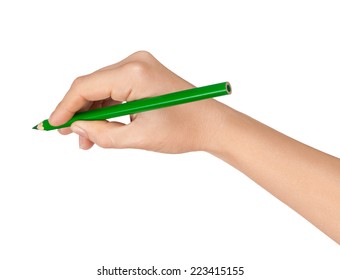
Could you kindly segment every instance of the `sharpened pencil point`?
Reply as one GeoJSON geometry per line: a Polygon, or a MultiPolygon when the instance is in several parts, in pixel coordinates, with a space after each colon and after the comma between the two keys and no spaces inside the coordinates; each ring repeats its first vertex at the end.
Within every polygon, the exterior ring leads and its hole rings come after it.
{"type": "Polygon", "coordinates": [[[44,130],[43,122],[40,123],[32,128],[33,129],[40,130],[44,130]]]}

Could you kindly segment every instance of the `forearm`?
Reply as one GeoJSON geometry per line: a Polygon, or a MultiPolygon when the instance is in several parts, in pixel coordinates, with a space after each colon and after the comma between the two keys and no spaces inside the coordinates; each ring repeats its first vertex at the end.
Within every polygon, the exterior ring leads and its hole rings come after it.
{"type": "Polygon", "coordinates": [[[212,140],[207,148],[207,151],[235,167],[300,214],[340,244],[340,159],[336,158],[305,145],[253,119],[218,102],[217,120],[211,127],[210,135],[212,140]]]}

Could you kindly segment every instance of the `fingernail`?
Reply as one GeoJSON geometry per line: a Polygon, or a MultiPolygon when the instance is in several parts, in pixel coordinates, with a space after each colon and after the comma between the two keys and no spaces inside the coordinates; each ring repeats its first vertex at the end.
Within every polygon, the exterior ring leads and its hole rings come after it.
{"type": "Polygon", "coordinates": [[[87,134],[85,130],[80,127],[76,125],[72,125],[71,128],[72,131],[80,136],[85,137],[87,138],[87,134]]]}

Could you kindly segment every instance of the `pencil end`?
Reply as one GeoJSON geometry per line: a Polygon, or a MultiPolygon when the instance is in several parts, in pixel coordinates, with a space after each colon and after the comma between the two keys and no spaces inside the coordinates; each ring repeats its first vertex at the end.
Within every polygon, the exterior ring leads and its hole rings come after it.
{"type": "Polygon", "coordinates": [[[230,83],[228,82],[226,82],[226,88],[227,94],[231,94],[232,92],[232,88],[230,83]]]}
{"type": "Polygon", "coordinates": [[[38,129],[38,125],[35,126],[31,129],[36,129],[37,130],[38,129]]]}

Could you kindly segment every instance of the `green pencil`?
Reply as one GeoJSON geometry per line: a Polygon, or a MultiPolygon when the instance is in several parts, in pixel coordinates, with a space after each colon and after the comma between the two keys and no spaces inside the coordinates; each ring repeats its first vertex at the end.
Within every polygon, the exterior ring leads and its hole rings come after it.
{"type": "Polygon", "coordinates": [[[134,114],[167,107],[201,100],[226,95],[231,94],[232,90],[229,82],[224,82],[216,84],[180,91],[158,96],[145,98],[116,105],[83,112],[76,113],[69,121],[59,126],[53,126],[49,124],[48,120],[45,120],[32,128],[34,129],[43,130],[47,131],[71,126],[72,123],[79,120],[103,120],[128,115],[134,114]]]}

